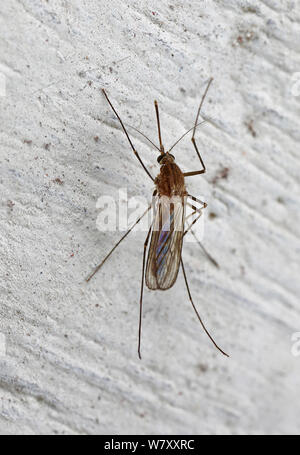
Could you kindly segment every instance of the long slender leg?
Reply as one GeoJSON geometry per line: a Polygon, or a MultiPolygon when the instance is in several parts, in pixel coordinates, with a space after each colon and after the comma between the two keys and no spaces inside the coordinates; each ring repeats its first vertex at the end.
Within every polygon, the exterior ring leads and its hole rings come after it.
{"type": "Polygon", "coordinates": [[[151,225],[147,235],[144,245],[143,261],[142,272],[141,290],[140,295],[140,304],[139,321],[138,342],[138,353],[140,360],[141,358],[141,354],[140,350],[141,344],[142,321],[142,306],[143,298],[144,280],[145,266],[146,252],[152,227],[152,223],[151,225]]]}
{"type": "Polygon", "coordinates": [[[190,231],[203,251],[207,257],[212,263],[216,268],[219,268],[219,264],[217,262],[208,252],[203,245],[198,239],[195,234],[193,230],[191,229],[193,225],[197,222],[202,214],[201,212],[199,215],[191,224],[186,230],[183,235],[185,235],[190,231]]]}
{"type": "Polygon", "coordinates": [[[185,270],[182,259],[181,260],[181,264],[185,282],[186,286],[190,301],[196,314],[199,321],[204,330],[216,348],[224,355],[228,357],[230,356],[222,350],[216,343],[206,328],[193,302],[193,300],[190,291],[186,275],[185,270]]]}
{"type": "Polygon", "coordinates": [[[198,214],[200,209],[198,209],[194,206],[191,204],[187,202],[186,205],[187,206],[188,206],[193,209],[193,212],[192,212],[188,215],[185,217],[185,221],[186,223],[189,219],[190,218],[196,214],[197,212],[198,214]]]}
{"type": "Polygon", "coordinates": [[[203,245],[198,239],[195,234],[193,230],[191,229],[194,224],[198,221],[202,214],[202,209],[203,209],[208,205],[204,202],[199,200],[193,196],[187,195],[192,198],[199,203],[201,203],[204,205],[200,208],[197,208],[189,203],[186,203],[195,211],[188,215],[185,219],[185,221],[191,216],[197,213],[199,214],[187,228],[184,233],[183,235],[185,235],[190,231],[203,251],[207,257],[217,269],[218,267],[219,269],[219,265],[215,259],[211,256],[203,245]]]}
{"type": "Polygon", "coordinates": [[[187,228],[184,232],[183,235],[184,236],[187,234],[194,224],[198,221],[202,214],[201,209],[195,211],[200,214],[192,221],[192,222],[187,228]]]}
{"type": "Polygon", "coordinates": [[[164,153],[164,147],[162,143],[161,133],[160,122],[159,115],[158,104],[156,100],[154,102],[155,107],[156,115],[157,122],[158,132],[160,147],[160,152],[163,153],[164,153]]]}
{"type": "Polygon", "coordinates": [[[211,256],[203,245],[197,238],[193,230],[191,228],[191,232],[197,242],[207,257],[212,263],[216,268],[219,268],[219,265],[215,259],[211,256]]]}
{"type": "Polygon", "coordinates": [[[193,134],[191,140],[193,144],[194,148],[202,166],[202,169],[198,171],[187,172],[183,174],[185,177],[202,174],[206,172],[206,170],[205,166],[198,149],[195,139],[195,134],[198,123],[199,116],[206,96],[209,88],[212,82],[213,78],[210,78],[205,91],[203,95],[198,109],[194,126],[193,130],[193,134]]]}
{"type": "Polygon", "coordinates": [[[202,208],[200,209],[205,208],[207,207],[207,203],[202,201],[201,200],[196,198],[196,197],[189,194],[186,196],[192,199],[192,200],[197,202],[203,206],[204,207],[200,207],[202,208]]]}
{"type": "MultiPolygon", "coordinates": [[[[200,208],[194,207],[196,206],[189,204],[191,203],[186,203],[195,211],[191,214],[199,213],[199,214],[188,227],[185,231],[183,235],[185,235],[191,228],[199,219],[202,214],[202,209],[206,208],[207,206],[208,205],[204,202],[189,194],[187,196],[194,201],[199,202],[197,203],[202,204],[202,207],[200,208]]],[[[189,216],[186,218],[187,219],[189,216]]]]}
{"type": "Polygon", "coordinates": [[[113,111],[117,117],[127,138],[132,149],[135,155],[139,161],[145,171],[151,179],[153,182],[154,180],[154,179],[151,175],[146,167],[143,162],[135,148],[124,125],[120,117],[113,106],[106,93],[104,89],[102,89],[102,91],[107,100],[113,111]]]}
{"type": "Polygon", "coordinates": [[[194,171],[186,172],[183,173],[184,177],[194,176],[197,175],[202,174],[206,172],[206,170],[202,170],[198,171],[194,171]]]}
{"type": "Polygon", "coordinates": [[[102,262],[97,265],[93,271],[86,279],[87,282],[96,274],[110,256],[113,252],[126,237],[132,230],[140,221],[146,214],[150,209],[152,207],[152,203],[140,217],[139,217],[135,223],[123,236],[115,245],[102,261],[102,262]]]}

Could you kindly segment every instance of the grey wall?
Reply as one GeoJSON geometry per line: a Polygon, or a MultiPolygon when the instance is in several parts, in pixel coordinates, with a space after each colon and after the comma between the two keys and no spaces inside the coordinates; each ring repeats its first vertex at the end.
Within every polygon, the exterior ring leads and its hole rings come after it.
{"type": "MultiPolygon", "coordinates": [[[[296,1],[153,1],[13,0],[1,3],[0,21],[1,189],[1,286],[0,429],[2,433],[58,434],[186,433],[211,434],[298,433],[300,422],[299,396],[300,364],[295,332],[300,332],[299,301],[299,199],[299,147],[300,53],[300,7],[296,1]],[[138,232],[129,237],[88,285],[83,279],[121,236],[121,232],[100,232],[96,226],[98,197],[109,194],[118,197],[119,188],[127,188],[129,197],[140,195],[150,199],[153,186],[132,153],[99,88],[105,87],[124,120],[140,129],[157,143],[153,99],[159,100],[164,142],[168,147],[193,124],[199,101],[209,76],[215,77],[202,112],[215,123],[203,125],[197,133],[198,143],[207,167],[207,175],[187,179],[188,191],[207,200],[204,245],[221,265],[217,270],[194,243],[186,243],[183,253],[191,290],[200,313],[219,344],[230,354],[229,360],[216,351],[198,324],[186,294],[182,273],[172,289],[164,293],[145,291],[144,308],[143,361],[136,354],[139,292],[144,232],[138,232]],[[228,168],[227,178],[222,178],[223,169],[228,168]]],[[[197,169],[199,165],[188,136],[175,150],[177,163],[185,170],[197,169]]],[[[132,130],[131,138],[153,174],[157,173],[156,153],[139,134],[132,130]]]]}

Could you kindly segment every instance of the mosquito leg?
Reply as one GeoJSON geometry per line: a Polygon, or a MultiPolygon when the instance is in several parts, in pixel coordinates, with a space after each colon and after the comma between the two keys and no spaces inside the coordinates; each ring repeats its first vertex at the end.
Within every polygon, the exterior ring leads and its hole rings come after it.
{"type": "Polygon", "coordinates": [[[123,123],[120,117],[113,106],[106,93],[104,89],[102,89],[102,91],[108,102],[113,111],[117,117],[127,138],[132,149],[135,155],[139,161],[145,171],[151,179],[153,182],[154,180],[154,179],[151,175],[146,167],[143,162],[135,148],[123,123]]]}
{"type": "MultiPolygon", "coordinates": [[[[199,219],[202,214],[202,209],[206,208],[207,206],[208,205],[204,202],[191,195],[188,194],[187,197],[198,203],[202,205],[202,207],[200,208],[198,208],[188,202],[187,201],[187,205],[191,207],[194,211],[191,215],[194,215],[195,213],[199,213],[199,214],[193,221],[185,231],[183,235],[185,235],[191,228],[199,219]]],[[[188,219],[190,215],[187,218],[186,216],[186,220],[188,219]]]]}
{"type": "Polygon", "coordinates": [[[196,143],[195,136],[196,129],[198,125],[198,121],[201,110],[205,99],[209,88],[212,82],[213,78],[210,78],[204,93],[201,100],[197,113],[192,136],[191,140],[192,142],[197,155],[200,161],[202,168],[201,170],[197,171],[188,172],[184,173],[185,177],[197,175],[202,174],[206,172],[206,169],[196,143]]]}
{"type": "Polygon", "coordinates": [[[195,175],[204,174],[206,171],[206,169],[200,154],[197,147],[194,137],[191,138],[193,139],[191,139],[195,149],[198,157],[200,161],[203,168],[203,169],[196,171],[185,172],[183,173],[184,177],[195,176],[195,175]]]}
{"type": "Polygon", "coordinates": [[[202,174],[206,172],[206,170],[199,170],[201,171],[197,171],[185,172],[183,173],[184,177],[194,176],[197,175],[202,174]]]}
{"type": "Polygon", "coordinates": [[[191,228],[191,232],[194,237],[201,248],[207,257],[213,265],[217,268],[219,268],[219,264],[217,262],[208,252],[203,245],[197,238],[193,230],[191,228]]]}
{"type": "Polygon", "coordinates": [[[216,343],[206,328],[193,302],[193,300],[190,291],[186,275],[185,270],[182,259],[181,260],[181,264],[185,282],[189,298],[190,301],[196,314],[199,321],[204,330],[216,348],[224,355],[228,357],[230,356],[222,350],[216,343]]]}
{"type": "Polygon", "coordinates": [[[146,252],[152,227],[152,225],[151,225],[146,238],[144,245],[143,261],[142,272],[141,290],[140,295],[140,304],[139,321],[138,342],[138,355],[141,360],[141,351],[140,353],[141,343],[142,323],[142,306],[143,298],[144,280],[145,266],[146,252]]]}
{"type": "Polygon", "coordinates": [[[86,279],[87,282],[89,282],[92,277],[97,273],[106,261],[114,251],[119,245],[126,237],[132,230],[140,221],[146,214],[150,209],[152,207],[152,203],[146,210],[137,220],[135,223],[123,236],[115,245],[102,261],[101,263],[97,265],[93,271],[86,279]]]}
{"type": "Polygon", "coordinates": [[[215,267],[219,268],[219,264],[217,262],[208,252],[200,241],[199,241],[194,232],[191,228],[199,219],[202,214],[202,209],[206,207],[208,205],[202,201],[198,200],[194,196],[188,196],[199,203],[203,204],[202,208],[197,208],[188,202],[187,205],[191,207],[194,211],[189,215],[185,218],[185,220],[197,213],[199,214],[188,227],[184,233],[183,235],[190,231],[205,254],[215,267]]]}
{"type": "Polygon", "coordinates": [[[195,201],[202,205],[204,207],[200,207],[202,208],[200,209],[205,208],[207,207],[207,203],[204,202],[199,199],[196,198],[196,197],[189,194],[186,196],[188,197],[194,201],[195,201]]]}
{"type": "Polygon", "coordinates": [[[192,212],[188,215],[185,217],[185,222],[186,222],[200,210],[198,209],[189,203],[185,204],[193,209],[193,212],[192,212]]]}
{"type": "MultiPolygon", "coordinates": [[[[202,213],[201,209],[197,209],[196,212],[199,213],[199,214],[188,227],[185,231],[184,230],[183,236],[185,236],[196,222],[198,221],[202,214],[202,213]]],[[[186,218],[187,219],[189,216],[186,218]]]]}
{"type": "Polygon", "coordinates": [[[159,115],[158,104],[156,100],[154,102],[155,107],[156,115],[157,122],[158,132],[160,147],[160,152],[163,153],[164,153],[164,147],[162,143],[161,133],[160,122],[159,115]]]}

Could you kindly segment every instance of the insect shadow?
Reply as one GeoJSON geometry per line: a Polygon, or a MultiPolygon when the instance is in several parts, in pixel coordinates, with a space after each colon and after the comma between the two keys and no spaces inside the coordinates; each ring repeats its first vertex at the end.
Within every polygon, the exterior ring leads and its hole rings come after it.
{"type": "MultiPolygon", "coordinates": [[[[190,231],[196,237],[192,229],[193,225],[198,221],[202,214],[202,210],[206,208],[207,204],[188,193],[185,184],[185,178],[206,173],[206,169],[195,140],[196,128],[207,120],[198,122],[204,100],[213,79],[210,78],[201,100],[193,127],[182,135],[172,146],[169,150],[165,151],[162,140],[158,104],[156,100],[154,101],[158,131],[159,147],[138,130],[131,127],[148,140],[159,152],[157,160],[160,165],[160,172],[155,179],[146,167],[133,144],[123,122],[111,102],[104,88],[102,91],[111,108],[117,117],[127,138],[131,148],[147,175],[154,183],[156,187],[153,194],[152,202],[143,214],[139,217],[135,223],[123,236],[86,279],[87,283],[97,273],[109,257],[132,230],[148,212],[152,207],[154,210],[154,216],[144,244],[140,298],[140,304],[138,338],[138,355],[141,360],[142,311],[144,282],[150,290],[166,290],[172,287],[176,281],[180,265],[182,271],[189,298],[198,319],[204,330],[216,348],[225,356],[229,357],[216,343],[206,328],[194,304],[190,290],[182,258],[183,237],[190,231]],[[202,169],[184,173],[175,162],[175,158],[171,151],[186,134],[192,130],[191,140],[202,169]],[[192,209],[192,213],[186,217],[186,209],[187,205],[192,209]],[[191,216],[195,217],[186,227],[186,223],[191,216]],[[149,239],[151,244],[148,249],[149,239]]],[[[209,259],[218,268],[217,262],[208,254],[201,242],[197,241],[209,259]]]]}

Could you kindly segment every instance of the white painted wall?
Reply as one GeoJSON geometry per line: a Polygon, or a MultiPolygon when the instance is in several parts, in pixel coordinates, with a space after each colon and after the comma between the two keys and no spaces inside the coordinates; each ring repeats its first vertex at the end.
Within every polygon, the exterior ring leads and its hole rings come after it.
{"type": "MultiPolygon", "coordinates": [[[[300,172],[299,149],[300,88],[295,73],[300,72],[300,9],[298,1],[162,1],[13,0],[1,3],[0,16],[1,214],[1,284],[0,429],[2,433],[57,434],[65,433],[100,434],[211,434],[298,433],[300,426],[299,392],[300,382],[300,350],[291,339],[293,333],[300,332],[299,296],[300,172]],[[136,354],[139,291],[144,233],[136,233],[127,239],[88,286],[83,279],[120,237],[121,233],[102,233],[96,229],[96,201],[100,195],[118,195],[119,188],[128,188],[128,195],[150,197],[153,186],[128,147],[127,141],[99,89],[104,86],[125,121],[142,130],[157,142],[153,100],[159,100],[164,142],[168,146],[193,124],[200,97],[210,76],[215,77],[203,113],[218,125],[207,124],[198,131],[198,143],[207,167],[207,175],[188,179],[189,192],[203,196],[209,205],[206,211],[204,244],[221,265],[217,271],[194,244],[187,243],[183,254],[191,288],[199,311],[220,345],[230,353],[230,359],[221,356],[211,344],[194,318],[181,273],[175,286],[165,293],[145,292],[143,360],[139,361],[136,354]],[[225,166],[229,169],[228,179],[215,179],[225,166]]],[[[175,148],[177,163],[187,171],[199,166],[188,138],[175,148]]],[[[155,153],[135,131],[131,137],[153,174],[158,172],[155,153]]]]}

